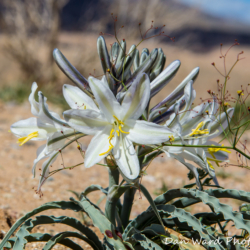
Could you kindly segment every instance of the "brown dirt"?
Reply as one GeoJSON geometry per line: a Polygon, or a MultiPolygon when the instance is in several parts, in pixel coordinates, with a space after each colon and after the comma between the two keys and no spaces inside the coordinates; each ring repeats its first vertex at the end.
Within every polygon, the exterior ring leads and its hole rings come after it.
{"type": "MultiPolygon", "coordinates": [[[[0,144],[0,154],[1,158],[0,171],[0,239],[8,231],[12,223],[18,218],[26,213],[43,204],[50,201],[68,200],[72,194],[67,190],[73,190],[79,192],[83,191],[86,187],[92,184],[99,184],[104,187],[108,186],[107,171],[105,167],[97,165],[89,169],[87,169],[82,165],[72,170],[65,170],[58,173],[51,177],[45,184],[43,188],[44,197],[40,198],[32,188],[37,186],[39,179],[32,179],[31,169],[33,161],[36,155],[36,148],[42,143],[30,142],[21,147],[16,144],[16,138],[12,134],[7,132],[11,124],[19,120],[31,117],[29,103],[19,106],[10,104],[1,104],[1,119],[0,138],[3,143],[0,144]]],[[[155,159],[147,170],[147,175],[143,177],[142,182],[148,189],[153,196],[156,197],[155,193],[161,188],[163,181],[169,189],[178,188],[186,184],[191,183],[187,178],[187,169],[179,163],[164,156],[155,159]]],[[[250,191],[249,174],[248,170],[234,167],[215,169],[219,175],[218,179],[221,185],[227,188],[241,189],[246,191],[250,191]]],[[[67,148],[63,153],[64,165],[68,167],[83,161],[77,149],[76,144],[67,148]]],[[[148,203],[141,193],[137,192],[132,213],[133,218],[148,207],[148,203]]],[[[67,227],[57,226],[42,226],[35,230],[37,232],[49,232],[53,234],[67,229],[67,227]]],[[[46,211],[43,214],[59,216],[64,215],[72,216],[80,219],[76,213],[69,211],[57,211],[46,211]]],[[[94,203],[103,196],[98,192],[94,192],[88,196],[94,203]]],[[[192,207],[191,212],[200,212],[208,209],[204,206],[200,205],[192,207]]],[[[236,209],[241,204],[228,199],[222,200],[236,209]]],[[[60,157],[53,165],[53,169],[60,168],[63,160],[60,157]]],[[[30,244],[27,249],[40,249],[40,244],[30,244]]],[[[90,137],[86,138],[80,142],[86,147],[90,137]]],[[[104,210],[104,202],[99,206],[104,210]]],[[[53,110],[60,112],[54,106],[53,110]]],[[[230,162],[235,163],[234,158],[230,162]]],[[[61,247],[57,249],[65,249],[61,247]]]]}

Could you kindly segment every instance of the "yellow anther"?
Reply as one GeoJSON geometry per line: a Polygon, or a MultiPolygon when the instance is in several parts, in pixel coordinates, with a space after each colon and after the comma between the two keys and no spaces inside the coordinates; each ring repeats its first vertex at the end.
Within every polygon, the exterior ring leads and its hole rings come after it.
{"type": "Polygon", "coordinates": [[[108,153],[112,150],[113,146],[109,146],[109,149],[105,152],[98,155],[100,156],[104,155],[108,153]]]}
{"type": "Polygon", "coordinates": [[[119,126],[119,129],[122,133],[129,134],[129,132],[126,132],[122,130],[121,126],[119,126]]]}
{"type": "Polygon", "coordinates": [[[240,97],[242,95],[243,97],[244,94],[242,90],[238,90],[237,92],[240,97]]]}
{"type": "Polygon", "coordinates": [[[170,136],[169,137],[169,141],[172,142],[175,140],[174,136],[172,135],[170,136]]]}
{"type": "Polygon", "coordinates": [[[222,160],[218,160],[213,158],[207,157],[207,160],[211,161],[215,161],[213,162],[217,163],[220,162],[218,163],[222,162],[222,160]]]}
{"type": "MultiPolygon", "coordinates": [[[[213,148],[208,148],[208,151],[211,155],[211,153],[215,153],[219,151],[223,151],[228,153],[232,153],[230,151],[225,148],[213,148]]],[[[222,147],[225,145],[223,144],[222,144],[222,147]]],[[[213,144],[212,146],[214,146],[213,144]]]]}
{"type": "Polygon", "coordinates": [[[22,137],[18,139],[17,143],[20,143],[19,147],[20,146],[21,146],[33,138],[38,137],[38,131],[37,131],[35,132],[34,132],[25,137],[22,137]]]}
{"type": "MultiPolygon", "coordinates": [[[[215,161],[217,166],[219,166],[218,162],[222,162],[218,160],[217,161],[215,155],[213,154],[219,151],[223,151],[228,153],[232,153],[230,151],[225,148],[213,148],[208,148],[208,152],[210,153],[213,158],[214,159],[210,158],[214,161],[215,161]]],[[[222,144],[222,147],[225,145],[223,144],[222,144]]],[[[214,146],[213,144],[212,146],[214,146]]]]}
{"type": "Polygon", "coordinates": [[[215,162],[218,167],[220,167],[218,163],[221,163],[223,161],[219,160],[215,159],[217,158],[213,158],[207,157],[207,160],[215,162]]]}
{"type": "Polygon", "coordinates": [[[209,133],[208,129],[200,130],[200,129],[204,124],[204,122],[200,122],[195,129],[192,129],[192,133],[188,136],[199,135],[206,134],[210,134],[209,133]]]}
{"type": "Polygon", "coordinates": [[[84,109],[88,108],[86,106],[86,105],[84,105],[84,109]]]}
{"type": "Polygon", "coordinates": [[[228,102],[224,102],[224,106],[226,107],[230,105],[229,104],[228,102]]]}
{"type": "Polygon", "coordinates": [[[207,160],[207,162],[210,168],[214,170],[214,168],[210,161],[207,160]]]}
{"type": "Polygon", "coordinates": [[[119,130],[116,130],[117,135],[119,136],[120,134],[119,130]]]}

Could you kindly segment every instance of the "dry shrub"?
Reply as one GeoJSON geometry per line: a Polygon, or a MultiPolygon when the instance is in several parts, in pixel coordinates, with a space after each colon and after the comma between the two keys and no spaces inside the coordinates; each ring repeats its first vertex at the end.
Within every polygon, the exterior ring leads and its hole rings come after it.
{"type": "Polygon", "coordinates": [[[3,53],[4,52],[17,62],[22,72],[24,80],[31,79],[35,79],[41,83],[52,80],[54,77],[52,51],[57,45],[60,26],[60,12],[63,6],[66,4],[67,0],[38,0],[34,1],[24,0],[2,0],[0,13],[1,17],[1,25],[4,32],[7,36],[5,37],[3,53]]]}

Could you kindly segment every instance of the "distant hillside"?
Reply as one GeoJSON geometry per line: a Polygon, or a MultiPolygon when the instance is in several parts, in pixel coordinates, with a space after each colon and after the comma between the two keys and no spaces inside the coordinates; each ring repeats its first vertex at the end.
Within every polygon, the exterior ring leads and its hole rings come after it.
{"type": "MultiPolygon", "coordinates": [[[[118,16],[118,26],[124,25],[130,36],[139,37],[138,23],[142,22],[141,29],[145,30],[150,27],[151,20],[154,20],[156,25],[165,24],[165,34],[176,37],[176,43],[180,46],[196,51],[206,51],[221,43],[225,44],[228,43],[232,44],[236,38],[242,44],[250,45],[250,39],[249,26],[212,16],[194,8],[189,7],[173,0],[109,0],[70,0],[67,5],[63,8],[61,15],[62,19],[62,29],[66,31],[81,31],[104,32],[113,33],[113,22],[110,13],[118,16]]],[[[166,37],[161,39],[167,40],[166,37]]]]}

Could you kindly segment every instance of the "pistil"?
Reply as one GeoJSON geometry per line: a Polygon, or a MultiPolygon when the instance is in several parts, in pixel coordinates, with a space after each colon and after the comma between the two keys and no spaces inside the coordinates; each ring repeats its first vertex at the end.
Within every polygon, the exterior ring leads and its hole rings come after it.
{"type": "Polygon", "coordinates": [[[21,143],[18,145],[21,146],[33,138],[38,137],[38,131],[32,133],[31,132],[28,136],[22,137],[18,139],[17,143],[21,143]]]}

